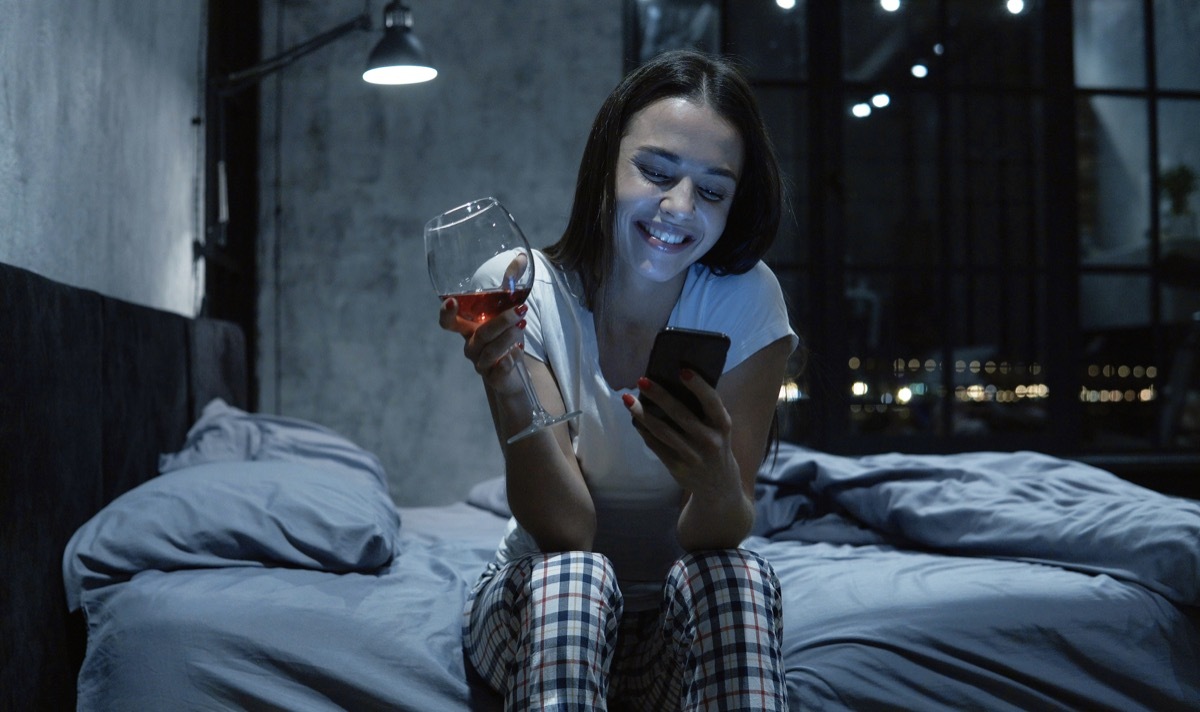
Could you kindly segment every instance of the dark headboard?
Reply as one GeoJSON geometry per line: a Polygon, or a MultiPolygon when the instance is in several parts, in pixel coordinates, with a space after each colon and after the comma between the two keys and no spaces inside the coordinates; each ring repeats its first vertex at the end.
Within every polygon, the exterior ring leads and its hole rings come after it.
{"type": "Polygon", "coordinates": [[[207,319],[193,319],[60,284],[23,269],[0,263],[0,709],[74,710],[77,676],[86,644],[83,618],[67,614],[60,557],[72,533],[113,498],[157,474],[157,455],[178,449],[201,408],[214,396],[245,408],[248,379],[243,335],[235,324],[207,319]]]}

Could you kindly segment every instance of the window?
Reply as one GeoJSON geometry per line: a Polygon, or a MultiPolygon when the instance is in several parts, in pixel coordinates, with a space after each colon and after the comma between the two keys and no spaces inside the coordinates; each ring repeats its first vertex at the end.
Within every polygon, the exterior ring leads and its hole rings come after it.
{"type": "Polygon", "coordinates": [[[790,178],[790,205],[796,217],[768,258],[792,300],[794,319],[809,348],[801,375],[783,392],[782,436],[834,452],[1034,448],[1059,454],[1200,451],[1200,395],[1189,379],[1173,383],[1199,356],[1183,348],[1200,328],[1191,315],[1200,311],[1200,255],[1196,213],[1200,208],[1200,42],[1200,4],[1190,0],[848,0],[801,1],[741,0],[723,3],[720,34],[724,50],[745,60],[790,178]]]}

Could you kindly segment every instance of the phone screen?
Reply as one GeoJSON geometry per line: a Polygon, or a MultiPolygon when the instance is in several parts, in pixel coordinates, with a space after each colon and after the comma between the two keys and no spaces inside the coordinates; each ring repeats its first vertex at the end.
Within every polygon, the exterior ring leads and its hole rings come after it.
{"type": "MultiPolygon", "coordinates": [[[[729,337],[719,332],[667,327],[656,336],[646,373],[648,378],[661,386],[686,405],[699,417],[703,417],[702,408],[698,400],[680,381],[679,373],[682,368],[689,368],[715,388],[723,370],[730,341],[729,337]]],[[[665,414],[650,398],[642,397],[644,410],[661,418],[666,418],[665,414]]]]}

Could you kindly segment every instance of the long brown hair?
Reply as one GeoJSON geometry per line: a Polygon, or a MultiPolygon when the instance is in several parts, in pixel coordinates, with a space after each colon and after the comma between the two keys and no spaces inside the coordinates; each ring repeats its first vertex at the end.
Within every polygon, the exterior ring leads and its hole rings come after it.
{"type": "Polygon", "coordinates": [[[744,162],[723,235],[700,261],[717,275],[744,273],[753,267],[770,247],[779,228],[783,189],[777,159],[751,87],[731,60],[685,49],[661,53],[627,75],[606,99],[595,118],[580,164],[571,216],[562,237],[543,252],[560,267],[577,273],[582,280],[586,307],[593,308],[596,292],[611,270],[613,257],[612,232],[615,215],[615,177],[620,143],[633,116],[652,103],[665,98],[682,97],[709,106],[737,129],[743,143],[744,162]]]}

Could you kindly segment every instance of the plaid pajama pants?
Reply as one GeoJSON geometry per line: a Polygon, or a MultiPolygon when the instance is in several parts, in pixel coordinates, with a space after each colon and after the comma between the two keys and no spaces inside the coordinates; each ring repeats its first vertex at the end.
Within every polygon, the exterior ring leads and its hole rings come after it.
{"type": "Polygon", "coordinates": [[[691,553],[676,562],[666,577],[660,609],[623,615],[623,602],[610,562],[602,555],[586,551],[530,555],[487,567],[473,590],[465,610],[464,645],[470,663],[493,688],[505,695],[505,710],[605,710],[611,702],[614,708],[659,712],[663,710],[785,710],[787,706],[782,657],[782,599],[778,579],[768,563],[752,551],[737,549],[691,553]]]}

